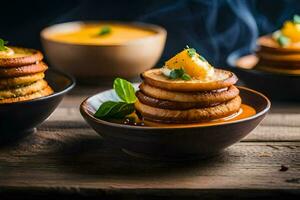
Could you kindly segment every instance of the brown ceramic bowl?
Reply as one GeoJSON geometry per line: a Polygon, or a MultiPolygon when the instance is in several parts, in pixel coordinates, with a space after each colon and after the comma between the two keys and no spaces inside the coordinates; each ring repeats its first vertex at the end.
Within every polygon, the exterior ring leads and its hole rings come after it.
{"type": "Polygon", "coordinates": [[[116,146],[133,155],[140,155],[147,157],[163,160],[197,159],[210,156],[218,153],[227,147],[239,141],[253,130],[263,119],[270,108],[270,101],[262,94],[250,89],[240,87],[240,94],[243,102],[255,108],[257,113],[253,116],[243,119],[216,125],[204,126],[195,126],[188,125],[176,128],[172,127],[142,127],[118,124],[109,122],[95,118],[93,114],[102,102],[116,98],[116,96],[113,90],[105,91],[88,98],[81,104],[80,109],[82,115],[89,125],[107,141],[116,146]]]}
{"type": "Polygon", "coordinates": [[[128,79],[136,77],[142,72],[148,70],[156,64],[162,53],[165,45],[166,37],[166,30],[163,28],[152,24],[136,23],[110,22],[101,22],[101,23],[126,25],[148,30],[153,31],[153,35],[137,39],[124,44],[98,45],[100,44],[75,44],[56,41],[49,39],[49,35],[65,31],[72,30],[86,24],[98,22],[69,22],[50,26],[41,31],[41,38],[46,56],[51,65],[55,67],[60,68],[72,74],[80,81],[95,83],[100,83],[105,80],[111,80],[117,77],[122,77],[128,79]]]}
{"type": "Polygon", "coordinates": [[[51,68],[45,72],[46,76],[45,78],[50,86],[54,89],[54,93],[48,96],[31,100],[13,103],[0,104],[0,145],[7,144],[11,142],[15,142],[19,139],[35,131],[37,126],[43,122],[56,108],[62,100],[66,93],[68,93],[75,85],[75,81],[73,77],[60,71],[51,68]]]}

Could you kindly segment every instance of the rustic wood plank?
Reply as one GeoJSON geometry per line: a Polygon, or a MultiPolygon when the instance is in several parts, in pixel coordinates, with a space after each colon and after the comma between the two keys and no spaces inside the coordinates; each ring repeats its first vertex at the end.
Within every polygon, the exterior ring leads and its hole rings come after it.
{"type": "Polygon", "coordinates": [[[75,132],[71,129],[46,132],[48,131],[40,131],[26,138],[15,146],[2,147],[0,151],[0,187],[20,188],[29,187],[79,191],[83,188],[94,190],[100,189],[106,191],[127,189],[142,190],[155,189],[162,190],[189,189],[197,191],[204,189],[253,189],[296,190],[300,189],[300,142],[246,142],[236,144],[217,157],[202,161],[196,162],[172,163],[165,163],[139,159],[129,156],[120,150],[102,141],[98,135],[93,132],[75,132]],[[289,166],[288,170],[284,172],[280,171],[281,165],[289,166]]]}
{"type": "Polygon", "coordinates": [[[259,142],[276,141],[280,142],[287,141],[300,141],[300,127],[280,127],[266,126],[262,125],[258,127],[253,131],[245,138],[241,141],[251,141],[255,142],[255,141],[259,142]]]}

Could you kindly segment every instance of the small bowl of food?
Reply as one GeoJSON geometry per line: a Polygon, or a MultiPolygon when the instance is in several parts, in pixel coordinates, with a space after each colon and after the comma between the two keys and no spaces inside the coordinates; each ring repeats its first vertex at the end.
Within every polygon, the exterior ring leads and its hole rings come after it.
{"type": "Polygon", "coordinates": [[[234,86],[238,78],[231,72],[214,68],[192,48],[187,48],[166,62],[164,67],[145,71],[142,75],[143,80],[141,84],[131,85],[128,81],[118,78],[114,81],[114,89],[102,92],[88,98],[81,104],[80,111],[87,123],[107,141],[117,146],[132,155],[164,160],[174,160],[197,159],[214,155],[220,152],[227,147],[239,141],[253,130],[262,120],[270,108],[270,101],[260,93],[247,88],[234,86]]]}
{"type": "Polygon", "coordinates": [[[239,50],[232,53],[228,58],[228,63],[232,68],[233,71],[237,73],[245,85],[263,92],[273,100],[283,100],[296,101],[300,100],[300,90],[297,88],[300,83],[300,16],[295,15],[293,21],[286,21],[281,29],[270,35],[263,36],[257,39],[257,48],[255,53],[239,50]]]}
{"type": "Polygon", "coordinates": [[[47,70],[48,66],[42,61],[43,55],[38,50],[9,46],[5,46],[5,42],[0,38],[0,131],[0,144],[2,144],[13,141],[34,131],[36,126],[43,122],[56,108],[62,99],[64,95],[74,87],[75,83],[74,79],[70,76],[57,70],[51,69],[47,70]]]}
{"type": "Polygon", "coordinates": [[[140,23],[130,23],[103,21],[105,22],[71,22],[54,25],[46,28],[41,32],[42,43],[47,57],[51,65],[55,67],[60,68],[74,75],[80,82],[102,83],[106,80],[112,80],[116,77],[123,77],[129,79],[137,77],[142,72],[154,66],[159,59],[164,49],[166,38],[166,30],[156,25],[140,23]]]}

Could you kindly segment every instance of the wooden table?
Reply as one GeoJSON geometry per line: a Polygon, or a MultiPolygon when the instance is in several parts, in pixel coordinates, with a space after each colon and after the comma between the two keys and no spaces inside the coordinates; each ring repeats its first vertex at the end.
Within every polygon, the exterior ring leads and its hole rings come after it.
{"type": "Polygon", "coordinates": [[[44,124],[39,127],[37,132],[21,140],[20,142],[0,149],[0,200],[6,197],[23,199],[24,196],[39,199],[44,199],[52,197],[71,197],[75,199],[82,197],[103,197],[103,199],[122,199],[126,198],[133,199],[160,199],[166,197],[170,199],[185,199],[185,197],[202,197],[206,199],[228,198],[233,199],[237,198],[250,199],[257,197],[273,200],[275,196],[284,199],[290,199],[299,198],[300,194],[300,104],[273,104],[272,111],[258,128],[242,141],[229,148],[222,154],[211,159],[194,162],[172,163],[164,163],[134,158],[107,144],[84,122],[78,110],[80,102],[89,95],[96,93],[100,89],[86,88],[76,88],[70,95],[66,97],[60,106],[44,124]]]}

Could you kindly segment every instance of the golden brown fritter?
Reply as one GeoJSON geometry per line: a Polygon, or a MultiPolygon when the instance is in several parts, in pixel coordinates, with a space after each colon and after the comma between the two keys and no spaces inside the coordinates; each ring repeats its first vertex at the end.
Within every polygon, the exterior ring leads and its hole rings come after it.
{"type": "Polygon", "coordinates": [[[208,103],[201,102],[203,103],[195,102],[181,102],[165,100],[155,98],[145,95],[143,92],[139,91],[135,93],[140,102],[146,105],[147,105],[158,108],[174,110],[186,110],[194,108],[200,108],[214,106],[215,106],[221,103],[208,103]]]}
{"type": "Polygon", "coordinates": [[[0,66],[0,78],[9,77],[16,77],[21,76],[38,73],[41,72],[45,72],[48,68],[48,66],[43,62],[37,62],[39,63],[23,66],[17,67],[1,68],[0,66]]]}
{"type": "Polygon", "coordinates": [[[30,100],[43,97],[46,96],[47,96],[53,93],[53,91],[50,86],[47,86],[47,87],[34,93],[28,95],[22,96],[11,98],[0,99],[0,104],[12,103],[24,101],[30,100]]]}
{"type": "Polygon", "coordinates": [[[15,67],[33,64],[42,60],[43,58],[42,52],[32,49],[17,47],[13,47],[9,46],[8,48],[12,49],[14,52],[14,54],[6,57],[7,56],[0,56],[0,68],[9,67],[15,67]]]}
{"type": "Polygon", "coordinates": [[[0,89],[11,88],[13,88],[18,87],[23,85],[27,85],[31,83],[35,82],[44,78],[44,73],[38,73],[30,75],[29,75],[17,77],[9,78],[1,78],[0,81],[0,89]]]}
{"type": "Polygon", "coordinates": [[[203,81],[204,80],[193,79],[188,81],[182,80],[170,80],[167,76],[163,75],[160,69],[154,69],[146,71],[142,75],[143,80],[144,78],[144,82],[155,87],[167,90],[174,91],[183,92],[187,92],[206,91],[219,89],[228,87],[236,83],[238,79],[237,78],[233,73],[228,71],[217,69],[215,69],[215,73],[213,77],[213,78],[203,81]]]}
{"type": "Polygon", "coordinates": [[[48,86],[47,82],[44,80],[39,80],[31,84],[15,88],[9,89],[0,90],[0,99],[11,98],[28,95],[36,92],[42,90],[48,86]]]}
{"type": "Polygon", "coordinates": [[[261,37],[257,39],[257,44],[259,47],[259,51],[266,52],[270,52],[273,54],[281,54],[300,53],[300,47],[299,45],[295,45],[291,47],[282,47],[273,39],[271,35],[266,35],[261,37]]]}
{"type": "Polygon", "coordinates": [[[261,51],[257,52],[256,51],[257,56],[261,59],[266,60],[270,62],[286,62],[284,61],[291,62],[300,62],[300,54],[277,54],[269,53],[261,51]]]}
{"type": "Polygon", "coordinates": [[[300,69],[300,62],[298,61],[275,61],[275,62],[273,61],[260,59],[258,63],[256,64],[258,65],[267,66],[271,66],[275,68],[279,68],[294,69],[300,69]]]}
{"type": "Polygon", "coordinates": [[[234,98],[235,97],[239,94],[239,90],[234,86],[232,85],[227,88],[223,88],[218,90],[211,91],[195,92],[178,92],[165,90],[143,83],[140,86],[140,90],[145,94],[148,96],[159,99],[172,101],[183,102],[196,102],[200,104],[206,105],[224,102],[234,98]]]}
{"type": "Polygon", "coordinates": [[[300,68],[298,69],[293,69],[285,67],[276,67],[264,65],[258,65],[254,68],[256,69],[267,72],[282,74],[286,74],[289,75],[287,74],[296,75],[300,75],[300,68]]]}
{"type": "Polygon", "coordinates": [[[186,110],[175,110],[163,109],[149,106],[142,103],[138,100],[136,101],[135,106],[136,110],[146,119],[152,121],[159,121],[165,123],[189,123],[205,121],[210,121],[216,119],[223,118],[231,115],[239,111],[241,104],[241,98],[238,96],[233,99],[227,102],[220,104],[216,106],[204,108],[198,108],[186,110]]]}

